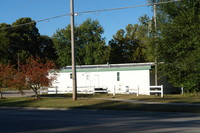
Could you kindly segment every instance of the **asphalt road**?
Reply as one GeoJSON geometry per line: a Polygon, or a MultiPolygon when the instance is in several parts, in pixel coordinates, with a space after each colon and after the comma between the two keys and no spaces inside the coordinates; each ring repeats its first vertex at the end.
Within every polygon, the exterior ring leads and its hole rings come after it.
{"type": "Polygon", "coordinates": [[[200,114],[182,113],[160,112],[150,112],[128,111],[121,111],[99,110],[47,110],[33,109],[11,108],[0,108],[0,133],[59,133],[70,133],[68,132],[77,133],[200,133],[200,114]]]}

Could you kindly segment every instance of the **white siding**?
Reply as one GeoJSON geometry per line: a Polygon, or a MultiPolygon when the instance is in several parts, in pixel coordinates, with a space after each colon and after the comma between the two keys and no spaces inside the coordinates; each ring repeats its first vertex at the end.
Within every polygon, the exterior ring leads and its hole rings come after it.
{"type": "MultiPolygon", "coordinates": [[[[149,94],[149,90],[150,80],[149,70],[133,70],[131,71],[115,71],[95,72],[77,72],[77,91],[80,92],[92,92],[94,88],[107,88],[110,93],[112,93],[114,89],[119,92],[124,93],[128,93],[139,88],[140,94],[149,94]],[[120,81],[117,81],[117,72],[121,73],[120,74],[120,81]]],[[[72,79],[70,79],[70,72],[68,72],[64,73],[60,72],[57,78],[57,81],[52,85],[57,87],[59,91],[72,92],[72,79]]]]}

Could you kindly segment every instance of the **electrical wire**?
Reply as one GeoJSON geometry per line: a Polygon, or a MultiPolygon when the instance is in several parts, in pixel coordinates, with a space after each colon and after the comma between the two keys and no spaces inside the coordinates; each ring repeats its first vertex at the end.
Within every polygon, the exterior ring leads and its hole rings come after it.
{"type": "Polygon", "coordinates": [[[4,30],[9,29],[16,27],[19,27],[27,25],[41,22],[46,21],[47,21],[58,18],[66,16],[70,16],[70,14],[62,14],[64,15],[60,15],[52,17],[39,20],[26,23],[17,25],[13,25],[9,27],[1,28],[0,30],[4,30]]]}
{"type": "Polygon", "coordinates": [[[46,21],[47,21],[58,18],[66,16],[74,15],[76,16],[81,14],[85,14],[97,12],[101,12],[110,11],[119,10],[133,8],[145,6],[150,6],[164,4],[176,2],[183,1],[181,0],[174,0],[165,2],[154,3],[146,4],[133,6],[123,7],[117,8],[105,9],[99,10],[85,11],[81,12],[77,12],[73,14],[70,13],[56,16],[52,17],[39,20],[26,23],[17,25],[13,25],[9,27],[1,28],[0,31],[3,30],[10,29],[15,27],[19,27],[27,25],[41,22],[46,21]]]}

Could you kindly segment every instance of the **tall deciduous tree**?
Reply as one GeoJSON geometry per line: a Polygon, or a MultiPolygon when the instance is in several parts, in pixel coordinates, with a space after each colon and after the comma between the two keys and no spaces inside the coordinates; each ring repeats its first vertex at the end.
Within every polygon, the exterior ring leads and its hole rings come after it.
{"type": "MultiPolygon", "coordinates": [[[[104,56],[109,53],[109,49],[105,44],[105,39],[101,37],[104,31],[103,28],[99,23],[97,20],[92,21],[91,19],[88,19],[78,26],[75,27],[75,34],[76,54],[76,60],[77,64],[81,65],[88,64],[97,64],[104,63],[108,61],[108,56],[104,56]]],[[[55,46],[56,52],[58,56],[58,61],[60,65],[60,66],[64,66],[71,65],[71,41],[70,36],[71,38],[70,29],[70,25],[69,25],[64,29],[59,30],[54,34],[53,39],[53,41],[55,46]]]]}
{"type": "Polygon", "coordinates": [[[20,60],[21,63],[25,62],[25,59],[27,59],[27,56],[39,56],[43,58],[47,58],[54,59],[56,58],[55,50],[54,50],[52,41],[50,37],[40,35],[35,22],[30,18],[21,18],[17,20],[11,25],[3,23],[0,24],[0,29],[4,29],[0,31],[0,62],[3,63],[18,64],[16,63],[20,60]],[[8,28],[10,29],[5,29],[8,28]]]}
{"type": "Polygon", "coordinates": [[[40,57],[43,58],[48,58],[48,59],[56,61],[57,57],[58,58],[56,54],[55,47],[54,49],[53,41],[50,37],[43,35],[41,35],[40,38],[40,44],[39,42],[40,46],[39,44],[40,53],[40,57]]]}
{"type": "MultiPolygon", "coordinates": [[[[14,27],[12,30],[13,30],[13,33],[10,40],[11,40],[11,44],[10,42],[13,51],[12,52],[13,56],[15,60],[16,61],[12,63],[16,63],[18,56],[16,56],[19,52],[20,51],[25,51],[31,55],[35,56],[40,54],[39,43],[39,39],[40,35],[36,26],[36,23],[32,23],[27,25],[14,27]]],[[[19,25],[27,23],[34,22],[31,18],[21,18],[17,20],[12,24],[12,26],[19,25]]]]}
{"type": "MultiPolygon", "coordinates": [[[[10,30],[1,30],[0,33],[0,62],[4,64],[8,63],[12,58],[11,59],[12,49],[10,44],[11,40],[10,35],[11,37],[12,31],[10,30]]],[[[12,26],[5,23],[1,23],[0,25],[0,29],[7,28],[11,27],[12,26]]]]}
{"type": "Polygon", "coordinates": [[[148,21],[148,17],[146,16],[142,17],[141,18],[142,25],[136,24],[135,25],[129,24],[126,26],[126,30],[121,29],[117,31],[116,35],[113,36],[113,38],[109,43],[110,48],[111,46],[110,56],[110,60],[109,58],[110,63],[121,63],[140,62],[144,62],[148,60],[147,58],[148,32],[148,25],[146,21],[148,21]]]}
{"type": "Polygon", "coordinates": [[[168,77],[171,82],[178,87],[184,87],[186,91],[190,92],[193,91],[200,91],[200,53],[199,55],[200,47],[200,37],[199,39],[200,31],[200,0],[194,0],[190,1],[186,0],[176,2],[157,6],[158,19],[158,24],[159,30],[158,34],[160,38],[158,42],[158,58],[165,63],[162,66],[164,74],[168,77]]]}

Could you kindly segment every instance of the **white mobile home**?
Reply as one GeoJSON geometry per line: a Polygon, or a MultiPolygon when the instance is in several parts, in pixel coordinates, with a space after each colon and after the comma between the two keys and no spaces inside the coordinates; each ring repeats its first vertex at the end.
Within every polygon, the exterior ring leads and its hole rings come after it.
{"type": "MultiPolygon", "coordinates": [[[[105,90],[109,93],[122,93],[120,94],[133,93],[139,91],[140,94],[144,94],[148,95],[150,94],[149,89],[150,91],[149,85],[150,87],[150,72],[151,66],[155,65],[152,63],[131,63],[129,64],[116,64],[94,65],[90,65],[76,66],[77,76],[77,92],[80,93],[94,93],[94,90],[99,88],[105,90]]],[[[56,87],[56,92],[59,93],[71,93],[72,91],[72,74],[71,67],[65,67],[59,71],[57,79],[53,84],[54,90],[56,87]]],[[[51,93],[51,87],[48,92],[51,93]]]]}

